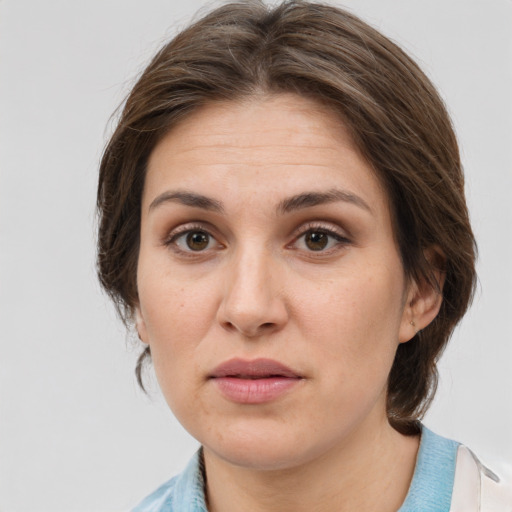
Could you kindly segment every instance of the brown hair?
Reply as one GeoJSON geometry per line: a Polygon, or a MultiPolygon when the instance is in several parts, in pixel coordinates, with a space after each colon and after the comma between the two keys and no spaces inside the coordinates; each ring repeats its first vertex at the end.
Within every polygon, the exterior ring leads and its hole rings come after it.
{"type": "MultiPolygon", "coordinates": [[[[180,33],[157,53],[136,84],[127,99],[116,130],[106,148],[101,163],[97,202],[100,218],[98,246],[98,270],[101,283],[112,298],[126,323],[130,323],[137,301],[136,270],[138,258],[141,200],[148,157],[161,137],[181,119],[208,102],[239,99],[256,94],[290,92],[315,99],[339,114],[363,155],[372,166],[388,193],[395,225],[395,232],[406,276],[437,287],[431,263],[425,257],[425,249],[434,246],[444,255],[443,269],[445,276],[441,309],[435,320],[409,342],[399,346],[389,379],[387,409],[390,423],[402,433],[412,433],[431,401],[437,384],[436,363],[456,324],[466,311],[474,291],[476,249],[464,197],[464,182],[456,138],[443,102],[427,77],[401,49],[377,31],[350,13],[335,7],[312,2],[292,0],[271,8],[256,0],[226,4],[208,14],[180,33]]],[[[150,354],[147,346],[136,366],[140,384],[142,363],[150,354]]]]}

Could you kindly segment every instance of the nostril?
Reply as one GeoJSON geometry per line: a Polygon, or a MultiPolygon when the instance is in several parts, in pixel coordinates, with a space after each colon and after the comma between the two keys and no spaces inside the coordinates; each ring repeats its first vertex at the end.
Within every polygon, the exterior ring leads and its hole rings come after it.
{"type": "Polygon", "coordinates": [[[235,325],[232,323],[228,321],[227,321],[223,323],[224,328],[226,328],[228,330],[232,330],[236,329],[235,325]]]}
{"type": "Polygon", "coordinates": [[[235,323],[228,321],[222,323],[222,326],[228,331],[239,331],[245,335],[249,337],[253,337],[262,335],[270,333],[277,325],[273,322],[266,322],[259,325],[247,326],[238,326],[235,323]]]}

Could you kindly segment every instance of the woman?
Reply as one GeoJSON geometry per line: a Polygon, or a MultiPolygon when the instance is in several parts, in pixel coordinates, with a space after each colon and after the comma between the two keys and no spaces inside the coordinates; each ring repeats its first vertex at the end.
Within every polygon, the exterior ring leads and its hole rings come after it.
{"type": "Polygon", "coordinates": [[[150,357],[166,400],[179,421],[203,445],[186,470],[147,498],[136,510],[268,511],[333,510],[350,511],[485,510],[491,502],[502,511],[511,502],[505,484],[493,473],[483,468],[467,448],[433,434],[419,423],[435,392],[437,359],[470,303],[475,281],[475,244],[468,218],[456,139],[442,101],[424,74],[397,46],[354,16],[336,8],[315,3],[287,2],[271,9],[258,2],[227,4],[199,20],[159,51],[133,89],[101,163],[98,202],[100,213],[99,276],[127,323],[134,322],[145,349],[136,368],[140,383],[143,365],[150,357]]]}

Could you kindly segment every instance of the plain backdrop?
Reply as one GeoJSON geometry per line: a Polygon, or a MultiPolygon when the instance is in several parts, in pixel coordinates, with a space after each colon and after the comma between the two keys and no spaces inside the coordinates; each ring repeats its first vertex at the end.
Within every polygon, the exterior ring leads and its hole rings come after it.
{"type": "MultiPolygon", "coordinates": [[[[155,387],[149,399],[137,389],[133,369],[138,351],[132,335],[127,334],[98,286],[95,275],[95,195],[98,161],[111,128],[108,119],[154,51],[205,4],[199,0],[91,0],[82,3],[65,0],[0,0],[0,512],[85,512],[126,510],[182,468],[197,446],[171,415],[155,387]]],[[[480,250],[479,289],[473,308],[455,334],[441,364],[441,382],[437,398],[425,421],[436,432],[466,443],[487,462],[501,456],[512,461],[512,199],[512,0],[347,0],[342,4],[379,28],[413,55],[440,89],[452,115],[460,141],[467,178],[467,195],[480,250]]]]}

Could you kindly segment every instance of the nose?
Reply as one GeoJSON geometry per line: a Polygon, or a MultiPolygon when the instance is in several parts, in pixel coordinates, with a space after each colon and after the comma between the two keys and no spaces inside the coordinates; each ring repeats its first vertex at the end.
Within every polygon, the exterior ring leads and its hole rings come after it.
{"type": "Polygon", "coordinates": [[[238,332],[249,339],[280,331],[288,321],[289,315],[284,295],[284,287],[280,283],[283,277],[279,275],[279,265],[273,260],[272,256],[267,254],[263,250],[256,253],[252,251],[248,251],[231,262],[226,271],[224,294],[218,312],[218,321],[225,330],[238,332]]]}

